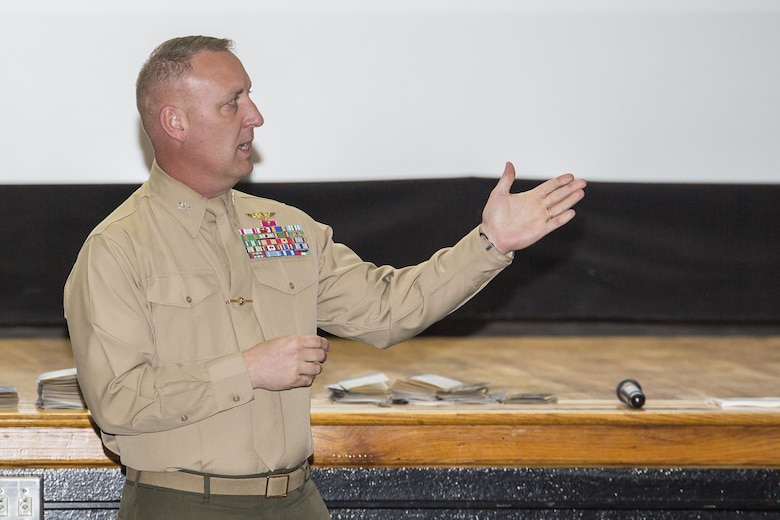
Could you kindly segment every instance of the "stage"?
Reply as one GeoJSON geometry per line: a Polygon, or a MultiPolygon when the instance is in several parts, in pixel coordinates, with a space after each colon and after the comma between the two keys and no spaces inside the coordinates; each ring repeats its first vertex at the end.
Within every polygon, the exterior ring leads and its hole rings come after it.
{"type": "MultiPolygon", "coordinates": [[[[349,519],[355,510],[355,518],[392,518],[367,515],[397,504],[429,504],[422,509],[452,509],[452,497],[459,497],[459,510],[467,503],[505,511],[552,509],[635,509],[698,508],[770,514],[780,503],[780,408],[723,408],[714,399],[780,397],[780,336],[549,337],[484,337],[421,337],[382,351],[351,341],[332,339],[333,347],[323,373],[313,384],[312,414],[315,478],[328,485],[322,494],[349,519]],[[331,402],[325,385],[379,371],[393,380],[428,372],[470,382],[489,382],[490,392],[540,392],[556,394],[555,404],[401,405],[344,404],[331,402]],[[648,399],[642,410],[631,409],[616,399],[615,386],[625,377],[639,380],[648,399]],[[481,481],[500,482],[501,497],[486,497],[481,481]],[[609,494],[595,482],[618,486],[618,494],[609,494]],[[430,489],[434,482],[449,482],[447,488],[430,489]],[[566,492],[552,493],[562,481],[566,481],[566,492]],[[669,493],[670,481],[681,494],[669,493]],[[387,482],[378,492],[377,479],[387,482]],[[556,483],[541,490],[533,486],[556,483]]],[[[101,475],[102,482],[120,480],[118,463],[104,452],[87,411],[41,410],[36,407],[38,373],[74,366],[68,340],[59,338],[7,338],[0,345],[6,360],[2,384],[18,386],[21,402],[18,410],[0,412],[0,464],[5,474],[28,471],[52,480],[50,504],[63,515],[68,503],[54,495],[68,475],[101,475]]],[[[119,497],[113,489],[97,503],[111,503],[119,497]]]]}

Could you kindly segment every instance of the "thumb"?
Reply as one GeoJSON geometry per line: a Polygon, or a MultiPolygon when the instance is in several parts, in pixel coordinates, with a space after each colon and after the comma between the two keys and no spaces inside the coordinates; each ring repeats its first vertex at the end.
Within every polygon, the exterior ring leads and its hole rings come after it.
{"type": "Polygon", "coordinates": [[[504,171],[494,189],[496,191],[500,193],[507,194],[509,193],[516,176],[515,168],[511,162],[507,162],[504,171]]]}

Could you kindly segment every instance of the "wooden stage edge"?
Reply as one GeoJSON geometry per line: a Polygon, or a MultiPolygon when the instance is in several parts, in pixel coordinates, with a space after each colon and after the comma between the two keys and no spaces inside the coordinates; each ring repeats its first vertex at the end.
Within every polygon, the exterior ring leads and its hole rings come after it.
{"type": "MultiPolygon", "coordinates": [[[[712,401],[716,398],[780,397],[780,336],[765,337],[587,337],[417,338],[383,352],[345,340],[333,340],[333,349],[322,376],[314,383],[312,404],[313,464],[320,467],[541,467],[780,468],[780,408],[721,408],[712,401]],[[323,385],[381,370],[394,379],[418,373],[437,373],[470,382],[487,380],[495,391],[551,392],[558,396],[558,403],[545,405],[454,405],[433,407],[408,405],[380,406],[330,403],[323,385]],[[616,382],[628,376],[640,380],[649,400],[642,410],[632,410],[619,403],[614,395],[616,382]]],[[[0,385],[15,384],[20,390],[20,409],[0,412],[0,468],[115,467],[118,462],[106,454],[87,411],[41,410],[34,406],[36,374],[73,365],[68,342],[60,339],[0,340],[0,347],[13,368],[9,381],[0,381],[0,385]]]]}

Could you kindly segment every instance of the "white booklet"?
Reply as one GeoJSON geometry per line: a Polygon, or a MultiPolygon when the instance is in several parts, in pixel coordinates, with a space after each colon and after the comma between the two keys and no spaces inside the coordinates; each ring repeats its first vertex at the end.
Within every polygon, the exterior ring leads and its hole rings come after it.
{"type": "Polygon", "coordinates": [[[388,384],[389,379],[383,372],[376,372],[370,374],[341,381],[335,384],[325,386],[325,389],[330,390],[330,398],[332,402],[349,403],[364,403],[375,404],[383,406],[390,404],[391,400],[390,392],[390,388],[388,384]]]}
{"type": "Polygon", "coordinates": [[[38,406],[45,409],[87,409],[78,382],[76,368],[69,368],[43,373],[38,376],[38,406]]]}

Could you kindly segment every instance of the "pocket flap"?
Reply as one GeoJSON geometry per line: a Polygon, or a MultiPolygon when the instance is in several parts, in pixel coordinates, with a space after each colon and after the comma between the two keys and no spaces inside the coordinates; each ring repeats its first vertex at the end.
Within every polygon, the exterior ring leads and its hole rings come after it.
{"type": "Polygon", "coordinates": [[[150,279],[147,288],[147,296],[150,302],[165,305],[184,307],[193,307],[209,296],[219,291],[218,283],[214,274],[208,271],[196,271],[194,272],[185,272],[161,275],[150,279]]]}

